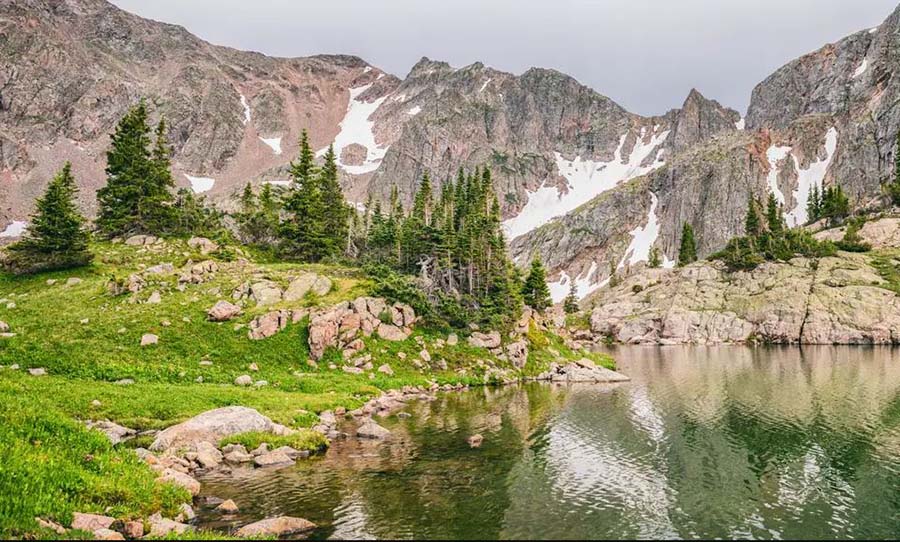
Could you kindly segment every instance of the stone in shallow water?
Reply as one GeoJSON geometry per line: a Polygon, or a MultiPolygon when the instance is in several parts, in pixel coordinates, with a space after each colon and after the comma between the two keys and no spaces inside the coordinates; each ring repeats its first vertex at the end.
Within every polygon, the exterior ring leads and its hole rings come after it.
{"type": "Polygon", "coordinates": [[[310,531],[316,528],[315,524],[307,520],[300,518],[285,516],[270,518],[246,525],[237,530],[235,535],[239,537],[246,537],[273,536],[278,537],[303,533],[310,531]]]}

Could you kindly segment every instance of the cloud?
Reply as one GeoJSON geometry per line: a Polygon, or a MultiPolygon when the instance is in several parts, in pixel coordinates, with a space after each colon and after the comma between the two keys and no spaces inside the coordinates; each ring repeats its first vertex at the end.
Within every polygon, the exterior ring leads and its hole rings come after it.
{"type": "Polygon", "coordinates": [[[896,0],[762,0],[739,2],[712,0],[510,0],[435,2],[419,0],[334,0],[327,2],[280,0],[153,0],[112,0],[116,5],[140,15],[180,25],[214,43],[281,56],[303,56],[322,53],[355,54],[401,78],[422,55],[460,66],[479,61],[501,70],[520,73],[533,66],[552,68],[565,72],[636,113],[659,114],[679,105],[692,87],[738,110],[745,111],[753,86],[787,61],[858,30],[877,25],[894,9],[896,0]]]}

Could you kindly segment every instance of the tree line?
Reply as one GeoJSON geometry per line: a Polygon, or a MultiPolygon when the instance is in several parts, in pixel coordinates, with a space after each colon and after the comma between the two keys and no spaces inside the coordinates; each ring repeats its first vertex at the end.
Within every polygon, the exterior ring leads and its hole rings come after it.
{"type": "MultiPolygon", "coordinates": [[[[318,165],[305,130],[300,138],[298,156],[289,167],[290,185],[283,190],[266,183],[257,191],[248,183],[240,195],[232,233],[224,226],[225,215],[185,188],[176,192],[164,119],[151,130],[146,104],[142,100],[117,123],[107,154],[106,184],[96,192],[98,211],[93,233],[106,239],[140,234],[178,236],[183,235],[234,236],[241,242],[267,251],[279,259],[303,262],[342,261],[365,266],[385,293],[416,298],[418,308],[454,325],[477,323],[500,326],[517,318],[523,303],[542,311],[552,304],[541,260],[534,256],[528,276],[523,278],[508,256],[502,230],[500,209],[489,169],[461,170],[455,182],[446,182],[435,192],[429,174],[424,174],[408,211],[404,209],[395,187],[387,208],[371,198],[360,213],[346,202],[341,188],[334,150],[330,146],[318,165]]],[[[10,271],[25,273],[70,268],[91,263],[89,224],[76,205],[77,185],[67,162],[39,200],[24,238],[9,247],[5,264],[10,271]]]]}

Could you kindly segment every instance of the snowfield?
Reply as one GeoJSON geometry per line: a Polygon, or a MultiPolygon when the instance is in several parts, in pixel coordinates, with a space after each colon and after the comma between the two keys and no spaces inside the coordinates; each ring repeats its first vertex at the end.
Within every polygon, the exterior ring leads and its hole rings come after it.
{"type": "Polygon", "coordinates": [[[21,237],[24,233],[27,227],[27,223],[23,221],[12,221],[0,234],[0,238],[16,238],[21,237]]]}
{"type": "Polygon", "coordinates": [[[537,228],[555,218],[565,214],[625,181],[650,172],[664,165],[661,148],[657,153],[655,161],[647,166],[640,165],[668,138],[669,130],[660,132],[657,126],[646,142],[646,129],[642,128],[641,132],[627,160],[621,155],[628,134],[622,135],[612,161],[604,162],[583,159],[578,155],[572,160],[565,159],[559,152],[554,153],[559,174],[566,179],[568,191],[562,194],[555,186],[547,186],[546,182],[534,192],[529,193],[528,203],[517,216],[504,222],[504,227],[509,238],[513,239],[537,228]]]}
{"type": "Polygon", "coordinates": [[[271,148],[275,155],[282,155],[282,145],[281,147],[282,137],[272,138],[264,138],[260,136],[259,139],[264,143],[271,148]]]}
{"type": "Polygon", "coordinates": [[[422,111],[421,107],[417,105],[407,111],[407,115],[413,116],[417,115],[422,111]]]}
{"type": "Polygon", "coordinates": [[[826,157],[810,163],[806,169],[801,169],[798,158],[792,153],[792,147],[771,146],[767,151],[770,169],[767,179],[770,192],[775,195],[776,200],[784,206],[786,202],[785,196],[778,186],[777,181],[780,170],[778,164],[789,155],[794,163],[794,168],[798,173],[797,187],[792,193],[795,207],[784,215],[788,226],[793,227],[804,224],[808,219],[807,206],[810,189],[815,185],[821,192],[824,179],[831,164],[837,146],[838,132],[834,126],[827,131],[825,138],[826,157]]]}
{"type": "MultiPolygon", "coordinates": [[[[367,102],[357,99],[373,85],[371,83],[360,87],[350,89],[350,98],[348,108],[342,121],[339,126],[340,130],[334,141],[334,150],[337,157],[337,163],[345,172],[355,175],[360,175],[372,172],[378,168],[389,147],[382,148],[377,145],[374,132],[374,121],[368,120],[371,116],[381,105],[388,96],[379,98],[371,102],[367,102]],[[342,150],[353,144],[358,144],[366,148],[367,155],[363,165],[346,165],[341,162],[342,150]]],[[[317,155],[322,156],[327,152],[327,148],[318,151],[317,155]]]]}
{"type": "Polygon", "coordinates": [[[215,184],[215,179],[206,177],[197,177],[186,174],[184,174],[191,184],[192,190],[196,193],[200,193],[207,192],[213,188],[215,184]]]}
{"type": "Polygon", "coordinates": [[[868,67],[868,63],[867,58],[864,58],[860,65],[857,68],[852,76],[854,79],[859,77],[865,73],[868,67]]]}

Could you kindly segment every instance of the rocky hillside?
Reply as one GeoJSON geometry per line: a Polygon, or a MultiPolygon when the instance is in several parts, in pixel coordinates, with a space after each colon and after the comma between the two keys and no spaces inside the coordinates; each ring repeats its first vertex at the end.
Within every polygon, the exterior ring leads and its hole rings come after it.
{"type": "MultiPolygon", "coordinates": [[[[900,236],[900,219],[890,218],[867,223],[859,235],[876,249],[873,253],[839,253],[835,256],[815,260],[797,258],[785,263],[767,262],[752,271],[729,273],[720,262],[701,262],[675,270],[645,268],[627,278],[614,288],[600,290],[589,302],[594,307],[591,318],[592,331],[599,336],[630,344],[706,344],[760,342],[787,344],[899,344],[900,312],[897,277],[897,240],[900,236]]],[[[826,230],[816,235],[823,239],[839,239],[844,234],[839,230],[826,230]]]]}
{"type": "Polygon", "coordinates": [[[16,234],[47,179],[63,160],[71,160],[82,187],[82,205],[92,212],[94,190],[103,183],[104,153],[113,124],[132,102],[146,96],[155,115],[169,120],[178,183],[225,203],[246,181],[283,183],[299,131],[308,129],[316,149],[335,143],[347,198],[355,202],[387,197],[395,184],[408,201],[422,172],[430,171],[437,184],[464,168],[487,165],[492,168],[514,257],[524,266],[536,250],[550,265],[555,299],[562,299],[574,279],[582,298],[604,284],[613,269],[623,274],[657,247],[669,262],[675,258],[682,222],[690,222],[697,233],[701,254],[709,254],[742,229],[740,217],[749,195],[772,192],[785,204],[789,224],[803,223],[808,187],[840,182],[858,205],[867,205],[879,192],[879,182],[889,174],[894,134],[900,129],[900,114],[896,110],[900,10],[878,27],[857,33],[785,65],[756,87],[746,118],[693,90],[680,108],[654,118],[637,115],[562,73],[535,68],[517,76],[477,64],[459,68],[424,58],[401,80],[355,57],[334,56],[282,59],[210,45],[177,26],[146,20],[123,11],[102,0],[9,0],[0,4],[0,221],[13,226],[4,235],[16,234]]]}

